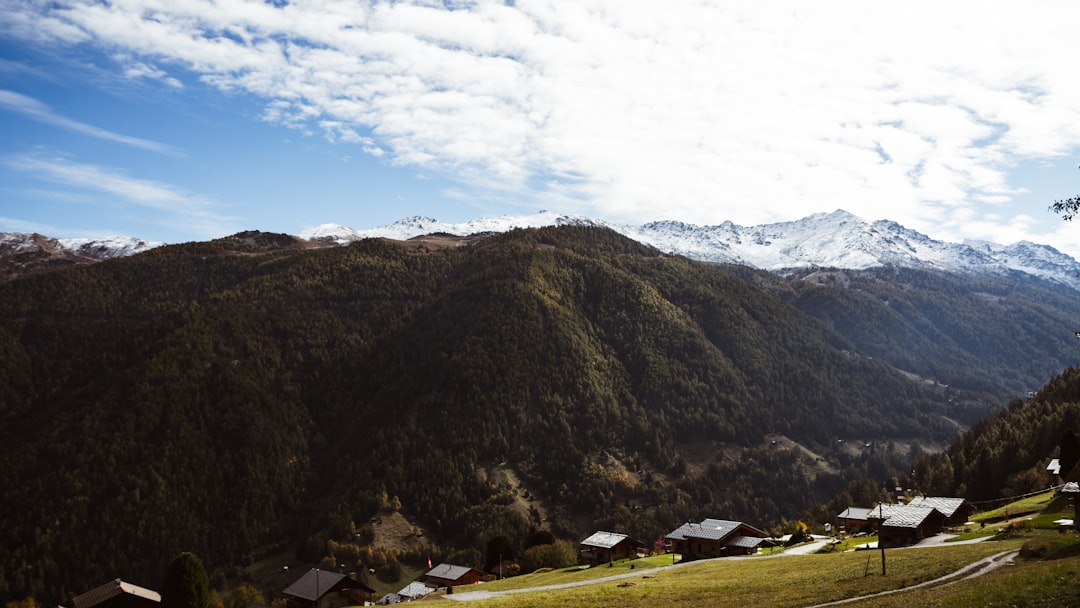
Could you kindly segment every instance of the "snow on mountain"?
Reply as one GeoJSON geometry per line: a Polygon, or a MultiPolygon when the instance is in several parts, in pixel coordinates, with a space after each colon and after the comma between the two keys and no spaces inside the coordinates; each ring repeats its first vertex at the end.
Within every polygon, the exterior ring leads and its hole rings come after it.
{"type": "MultiPolygon", "coordinates": [[[[529,215],[482,218],[454,224],[426,217],[409,217],[386,226],[358,230],[336,224],[324,224],[301,232],[301,238],[339,244],[375,237],[402,240],[439,232],[459,236],[505,232],[513,229],[563,225],[603,226],[664,252],[702,261],[740,264],[775,272],[804,267],[828,267],[858,269],[886,266],[1002,274],[1021,272],[1080,290],[1080,262],[1048,246],[1024,241],[1008,245],[977,241],[954,243],[939,241],[888,220],[868,222],[848,212],[839,210],[829,213],[816,213],[800,220],[746,227],[729,222],[711,226],[701,226],[675,221],[659,221],[641,225],[621,225],[547,211],[529,215]]],[[[0,256],[39,251],[94,260],[101,260],[133,254],[161,245],[129,237],[54,239],[35,234],[0,233],[0,256]]]]}
{"type": "Polygon", "coordinates": [[[52,255],[69,256],[97,261],[132,255],[162,245],[162,243],[150,242],[132,237],[116,236],[97,238],[80,238],[58,239],[34,233],[0,233],[0,255],[14,255],[40,252],[52,255]]]}
{"type": "Polygon", "coordinates": [[[1080,290],[1080,266],[1075,259],[1048,246],[1027,242],[1004,245],[985,242],[946,243],[886,220],[868,222],[846,211],[838,211],[814,214],[800,220],[746,227],[727,222],[712,226],[701,226],[675,221],[661,221],[640,225],[622,225],[548,212],[525,216],[507,216],[479,219],[459,224],[449,224],[431,218],[412,217],[378,228],[359,230],[328,224],[304,232],[299,236],[310,239],[321,238],[343,244],[360,238],[381,237],[403,240],[437,232],[463,236],[486,232],[502,232],[517,228],[571,224],[608,227],[628,237],[655,247],[661,251],[702,261],[740,264],[771,271],[810,267],[831,267],[852,269],[891,266],[963,272],[987,272],[1001,274],[1018,271],[1080,290]]]}
{"type": "Polygon", "coordinates": [[[475,219],[464,223],[453,224],[430,218],[416,216],[403,219],[389,225],[370,229],[356,230],[336,224],[324,224],[301,232],[299,236],[309,240],[327,240],[341,244],[365,238],[387,238],[399,240],[406,240],[418,236],[439,233],[444,233],[459,236],[465,236],[482,233],[500,233],[519,228],[532,228],[562,225],[588,225],[601,226],[606,224],[578,216],[565,215],[548,211],[542,211],[536,214],[523,216],[505,216],[475,219]]]}

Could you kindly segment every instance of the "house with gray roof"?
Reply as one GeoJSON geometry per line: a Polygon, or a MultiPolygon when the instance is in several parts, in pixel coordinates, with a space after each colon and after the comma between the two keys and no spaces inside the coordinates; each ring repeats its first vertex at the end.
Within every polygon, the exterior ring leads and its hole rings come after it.
{"type": "Polygon", "coordinates": [[[856,507],[849,507],[837,515],[837,521],[842,530],[848,533],[853,533],[859,531],[865,527],[867,527],[870,508],[856,507]]]}
{"type": "Polygon", "coordinates": [[[715,519],[705,519],[700,522],[688,522],[666,535],[666,540],[670,541],[674,552],[682,554],[683,560],[738,555],[747,555],[755,553],[759,547],[768,544],[768,535],[763,531],[743,522],[715,519]]]}
{"type": "Polygon", "coordinates": [[[473,568],[443,563],[441,563],[425,573],[425,581],[430,585],[438,587],[449,587],[470,584],[475,584],[486,578],[482,572],[473,568]]]}
{"type": "Polygon", "coordinates": [[[944,525],[945,517],[942,513],[932,506],[905,504],[882,504],[870,510],[868,518],[878,525],[879,544],[884,547],[893,547],[913,545],[927,537],[940,533],[944,525]]]}
{"type": "Polygon", "coordinates": [[[625,534],[602,531],[598,531],[579,543],[579,554],[583,560],[591,563],[612,562],[616,560],[636,557],[640,551],[645,550],[645,544],[625,534]]]}
{"type": "Polygon", "coordinates": [[[330,571],[312,568],[282,591],[288,608],[341,608],[345,606],[361,605],[372,601],[375,590],[350,576],[330,571]]]}

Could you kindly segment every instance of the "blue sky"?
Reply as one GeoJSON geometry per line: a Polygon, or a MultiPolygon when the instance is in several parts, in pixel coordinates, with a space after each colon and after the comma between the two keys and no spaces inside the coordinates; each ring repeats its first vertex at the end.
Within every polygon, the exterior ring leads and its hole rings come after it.
{"type": "Polygon", "coordinates": [[[249,229],[294,233],[326,222],[366,229],[418,214],[456,223],[481,216],[528,214],[545,209],[619,222],[673,219],[705,225],[728,220],[745,225],[797,219],[813,212],[845,209],[868,220],[889,219],[943,240],[1037,241],[1080,257],[1075,228],[1047,211],[1050,201],[1080,193],[1080,79],[1075,78],[1071,29],[1080,19],[1075,3],[912,2],[898,7],[867,2],[669,3],[586,0],[578,2],[405,2],[197,0],[0,0],[0,231],[34,231],[58,237],[125,235],[166,242],[209,239],[249,229]]]}

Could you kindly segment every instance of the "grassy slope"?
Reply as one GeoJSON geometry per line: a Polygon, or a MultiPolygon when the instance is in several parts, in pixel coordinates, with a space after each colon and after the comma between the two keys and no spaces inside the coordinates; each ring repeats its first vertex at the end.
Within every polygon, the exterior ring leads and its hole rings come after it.
{"type": "MultiPolygon", "coordinates": [[[[537,573],[480,586],[484,591],[505,591],[589,580],[640,571],[641,575],[577,588],[517,593],[469,604],[478,608],[495,607],[517,608],[552,605],[591,607],[611,606],[644,607],[716,605],[808,606],[904,588],[943,577],[981,558],[1026,547],[1040,547],[1037,557],[1025,558],[976,578],[959,578],[944,584],[850,602],[847,606],[926,606],[949,608],[976,606],[1058,607],[1080,605],[1080,589],[1074,584],[1080,574],[1080,539],[1073,533],[1060,533],[1050,521],[1062,515],[1063,500],[1050,492],[1025,498],[975,517],[1001,524],[1006,507],[1013,522],[1031,521],[1034,529],[1017,529],[988,542],[886,551],[886,576],[880,575],[880,554],[876,551],[706,561],[675,569],[669,567],[668,555],[617,563],[611,568],[570,569],[537,573]]],[[[450,606],[449,600],[433,599],[435,606],[450,606]]]]}
{"type": "MultiPolygon", "coordinates": [[[[514,594],[470,604],[479,607],[497,606],[520,607],[548,605],[575,606],[619,606],[634,607],[718,605],[802,606],[864,595],[911,585],[943,576],[983,557],[1019,547],[1023,539],[1015,538],[1004,541],[921,549],[887,551],[887,576],[881,576],[878,552],[853,552],[830,555],[816,555],[710,561],[679,569],[659,568],[644,572],[642,576],[570,589],[514,594]]],[[[547,578],[535,580],[534,584],[555,584],[561,574],[551,573],[547,578]]],[[[436,605],[452,605],[444,600],[436,605]]]]}

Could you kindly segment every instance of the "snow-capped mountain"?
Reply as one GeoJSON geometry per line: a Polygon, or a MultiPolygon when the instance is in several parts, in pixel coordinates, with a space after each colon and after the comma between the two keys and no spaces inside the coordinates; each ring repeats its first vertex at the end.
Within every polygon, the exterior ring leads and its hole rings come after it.
{"type": "MultiPolygon", "coordinates": [[[[617,224],[546,211],[531,215],[482,218],[454,224],[426,217],[409,217],[385,226],[359,230],[335,224],[326,224],[300,232],[299,238],[339,245],[366,238],[387,238],[401,240],[438,233],[460,236],[505,232],[513,229],[563,225],[604,226],[667,253],[682,255],[699,261],[740,264],[775,272],[804,267],[828,267],[858,269],[885,266],[1003,274],[1021,272],[1080,290],[1080,262],[1048,246],[1027,242],[1004,245],[980,241],[957,243],[942,242],[887,220],[868,222],[842,209],[831,213],[818,213],[799,220],[747,227],[728,222],[707,227],[674,221],[661,221],[640,225],[617,224]]],[[[85,262],[102,260],[134,254],[161,245],[129,237],[56,239],[34,234],[0,233],[0,257],[39,252],[85,262]]]]}
{"type": "Polygon", "coordinates": [[[519,228],[532,228],[563,225],[580,225],[605,226],[617,229],[614,225],[592,220],[579,216],[565,215],[547,211],[542,211],[536,214],[523,216],[502,216],[495,218],[480,218],[463,223],[453,224],[430,218],[416,216],[403,219],[387,226],[358,230],[335,224],[324,224],[301,232],[298,236],[310,240],[324,240],[342,244],[366,238],[387,238],[399,240],[406,240],[417,236],[441,233],[463,236],[486,233],[500,233],[519,228]]]}
{"type": "Polygon", "coordinates": [[[887,266],[933,269],[958,272],[985,272],[1001,274],[1018,271],[1080,290],[1080,262],[1048,246],[1025,242],[1003,245],[979,241],[952,243],[939,241],[890,221],[868,222],[846,211],[838,211],[814,214],[800,220],[746,227],[727,222],[713,226],[701,226],[673,221],[654,222],[642,225],[620,225],[576,216],[547,212],[524,216],[505,216],[452,224],[429,218],[412,217],[378,228],[355,230],[333,224],[324,225],[302,232],[300,238],[325,240],[343,244],[362,238],[381,237],[403,240],[437,232],[463,236],[485,232],[502,232],[517,228],[572,224],[608,227],[628,237],[655,247],[661,251],[707,262],[734,263],[772,271],[809,267],[831,267],[853,269],[887,266]]]}
{"type": "Polygon", "coordinates": [[[99,238],[80,238],[58,239],[34,233],[0,233],[0,256],[41,253],[56,256],[65,256],[93,261],[99,261],[131,255],[162,245],[162,243],[150,242],[131,237],[115,236],[99,238]]]}

